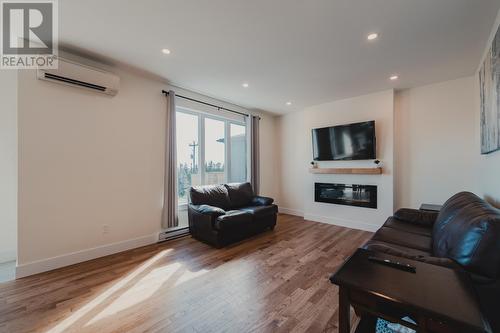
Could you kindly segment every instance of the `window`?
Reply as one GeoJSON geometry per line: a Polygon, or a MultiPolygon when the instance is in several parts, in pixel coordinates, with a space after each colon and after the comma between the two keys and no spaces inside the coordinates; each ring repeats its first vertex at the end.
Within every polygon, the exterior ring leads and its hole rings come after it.
{"type": "Polygon", "coordinates": [[[247,179],[247,151],[246,126],[232,123],[230,125],[230,161],[229,182],[245,182],[247,179]]]}
{"type": "Polygon", "coordinates": [[[247,147],[246,126],[243,120],[239,121],[212,116],[207,114],[190,111],[182,108],[177,108],[176,118],[178,178],[178,191],[179,205],[186,205],[188,193],[190,186],[218,184],[229,182],[243,182],[247,180],[247,147]]]}
{"type": "Polygon", "coordinates": [[[208,185],[224,183],[225,177],[225,146],[226,148],[225,139],[225,122],[209,118],[205,118],[205,125],[204,129],[205,135],[204,147],[205,157],[205,176],[204,185],[208,185]]]}
{"type": "Polygon", "coordinates": [[[182,112],[177,112],[176,116],[177,142],[177,160],[178,168],[177,172],[178,182],[178,191],[179,203],[187,203],[187,192],[191,186],[201,184],[199,168],[199,116],[182,112]]]}

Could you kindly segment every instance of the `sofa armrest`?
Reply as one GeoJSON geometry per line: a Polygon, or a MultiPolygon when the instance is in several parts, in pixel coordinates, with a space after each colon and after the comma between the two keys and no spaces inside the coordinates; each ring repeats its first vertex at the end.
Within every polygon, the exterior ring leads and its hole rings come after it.
{"type": "Polygon", "coordinates": [[[395,218],[402,221],[428,227],[432,226],[436,220],[439,212],[434,212],[418,210],[414,209],[402,208],[395,212],[394,215],[395,218]]]}
{"type": "Polygon", "coordinates": [[[222,209],[218,207],[207,205],[189,205],[189,208],[199,214],[206,215],[213,217],[217,217],[226,214],[225,210],[222,209]]]}
{"type": "Polygon", "coordinates": [[[436,257],[429,255],[414,254],[414,253],[404,251],[404,250],[394,247],[387,243],[369,240],[362,248],[379,253],[383,253],[426,263],[449,268],[454,269],[462,269],[460,265],[448,258],[436,257]]]}
{"type": "Polygon", "coordinates": [[[255,196],[252,200],[252,205],[255,206],[266,206],[271,205],[274,201],[275,200],[269,197],[259,196],[255,196]]]}
{"type": "Polygon", "coordinates": [[[225,211],[217,207],[206,205],[198,205],[188,204],[188,214],[189,230],[192,235],[202,236],[211,235],[213,231],[214,225],[215,220],[220,216],[224,215],[225,211]]]}

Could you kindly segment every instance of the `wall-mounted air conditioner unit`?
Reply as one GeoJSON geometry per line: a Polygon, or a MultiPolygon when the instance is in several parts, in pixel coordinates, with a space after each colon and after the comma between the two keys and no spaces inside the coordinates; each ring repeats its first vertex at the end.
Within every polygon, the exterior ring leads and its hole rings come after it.
{"type": "Polygon", "coordinates": [[[92,67],[64,59],[60,58],[58,60],[58,69],[38,69],[37,74],[38,79],[39,79],[86,89],[114,96],[118,93],[120,83],[120,79],[117,75],[92,67]]]}

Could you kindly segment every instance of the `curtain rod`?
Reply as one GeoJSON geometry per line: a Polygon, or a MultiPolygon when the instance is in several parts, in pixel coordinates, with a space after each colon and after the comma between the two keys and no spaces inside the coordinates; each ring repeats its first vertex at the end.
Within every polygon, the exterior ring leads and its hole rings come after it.
{"type": "MultiPolygon", "coordinates": [[[[219,110],[223,110],[241,115],[247,117],[251,115],[247,114],[237,111],[232,110],[222,107],[212,104],[198,100],[188,97],[176,94],[175,95],[175,96],[181,98],[195,102],[209,106],[216,108],[219,110]]],[[[162,92],[163,94],[168,95],[169,93],[168,91],[162,90],[162,92]]]]}

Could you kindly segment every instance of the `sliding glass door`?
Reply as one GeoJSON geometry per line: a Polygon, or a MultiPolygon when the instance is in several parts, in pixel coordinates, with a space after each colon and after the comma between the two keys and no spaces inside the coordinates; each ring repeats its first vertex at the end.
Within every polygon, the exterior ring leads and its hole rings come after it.
{"type": "Polygon", "coordinates": [[[179,203],[181,210],[186,207],[188,200],[188,191],[191,186],[218,184],[232,182],[243,182],[247,180],[247,134],[245,120],[238,121],[182,108],[177,108],[177,129],[178,193],[179,203]]]}

